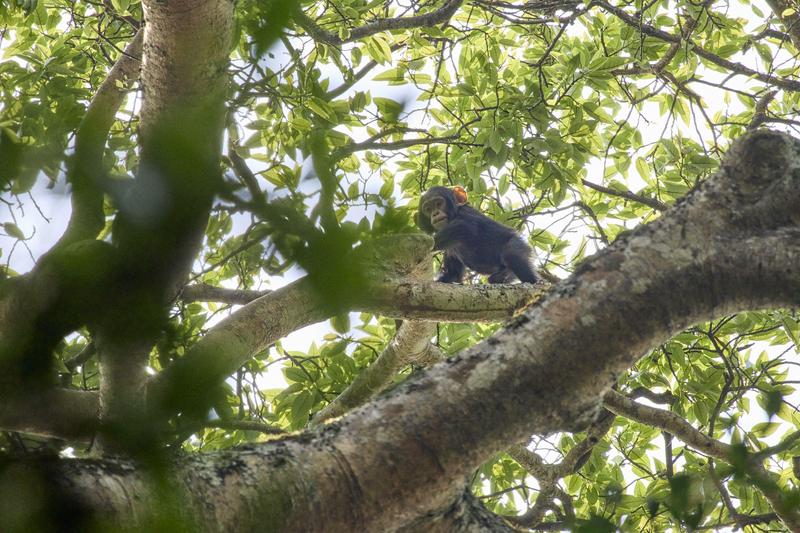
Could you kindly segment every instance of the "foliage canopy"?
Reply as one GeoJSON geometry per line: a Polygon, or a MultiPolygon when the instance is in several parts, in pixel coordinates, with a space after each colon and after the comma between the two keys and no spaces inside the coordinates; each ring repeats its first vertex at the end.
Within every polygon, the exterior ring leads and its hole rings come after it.
{"type": "MultiPolygon", "coordinates": [[[[796,130],[800,88],[797,56],[800,31],[794,6],[783,1],[653,2],[447,0],[433,3],[342,0],[327,3],[243,0],[236,5],[222,165],[223,175],[187,285],[244,289],[196,296],[189,289],[173,302],[148,359],[155,374],[173,365],[236,305],[308,272],[329,309],[330,327],[275,343],[253,355],[227,380],[201,392],[214,411],[171,424],[167,444],[193,452],[224,449],[307,427],[312,416],[338,397],[384,351],[396,332],[394,320],[369,313],[347,313],[349,292],[363,285],[367,274],[350,266],[350,248],[383,235],[414,232],[413,215],[420,192],[433,185],[463,185],[474,204],[496,219],[519,229],[535,249],[538,266],[559,278],[571,274],[578,263],[636,225],[653,220],[713,172],[732,141],[759,125],[796,130]]],[[[536,436],[529,447],[499,454],[474,474],[471,487],[492,512],[520,516],[522,526],[536,528],[552,521],[579,531],[662,531],[672,527],[745,527],[753,531],[781,527],[763,492],[778,488],[787,507],[800,505],[800,420],[797,359],[800,319],[794,310],[745,312],[694,326],[648,353],[617,382],[620,393],[657,403],[712,439],[762,452],[767,475],[760,480],[742,474],[741,466],[675,440],[663,426],[618,416],[591,433],[536,436]]],[[[19,2],[0,5],[0,183],[6,288],[53,244],[69,218],[57,209],[67,178],[82,164],[75,143],[89,105],[143,23],[142,7],[136,0],[19,2]]],[[[104,194],[102,239],[109,240],[139,164],[139,89],[134,80],[117,79],[115,88],[129,91],[114,115],[96,173],[104,194]]],[[[82,327],[56,345],[54,371],[63,386],[94,391],[100,386],[91,328],[82,327]]],[[[494,334],[501,324],[440,323],[433,340],[447,356],[494,334]]],[[[4,450],[45,446],[85,455],[86,446],[7,432],[0,437],[4,450]]]]}

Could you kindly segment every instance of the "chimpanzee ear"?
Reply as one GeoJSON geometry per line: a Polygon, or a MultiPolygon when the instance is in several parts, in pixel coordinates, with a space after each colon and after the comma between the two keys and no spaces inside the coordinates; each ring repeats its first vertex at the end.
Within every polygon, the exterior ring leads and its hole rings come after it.
{"type": "Polygon", "coordinates": [[[468,200],[467,193],[463,187],[459,186],[455,186],[452,190],[455,198],[456,204],[460,206],[466,204],[468,200]]]}

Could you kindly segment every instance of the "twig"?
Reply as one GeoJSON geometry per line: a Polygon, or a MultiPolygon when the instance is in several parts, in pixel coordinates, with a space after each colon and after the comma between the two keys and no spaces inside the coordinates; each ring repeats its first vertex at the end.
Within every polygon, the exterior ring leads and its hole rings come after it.
{"type": "Polygon", "coordinates": [[[583,178],[582,183],[585,186],[600,192],[614,196],[628,199],[648,206],[658,211],[663,211],[669,207],[659,200],[640,195],[627,190],[621,191],[593,183],[583,178]]]}

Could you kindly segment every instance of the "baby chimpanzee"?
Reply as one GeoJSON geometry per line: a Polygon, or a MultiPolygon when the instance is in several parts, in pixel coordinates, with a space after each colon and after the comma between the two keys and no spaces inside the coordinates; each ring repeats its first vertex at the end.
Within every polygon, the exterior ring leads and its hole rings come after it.
{"type": "Polygon", "coordinates": [[[536,283],[537,277],[530,262],[531,248],[514,230],[495,221],[471,207],[467,202],[467,192],[460,186],[452,188],[437,186],[429,189],[421,198],[417,221],[418,226],[428,233],[434,235],[435,249],[446,251],[438,281],[451,283],[463,281],[465,266],[478,273],[489,275],[488,283],[504,283],[516,278],[523,282],[536,283]]]}

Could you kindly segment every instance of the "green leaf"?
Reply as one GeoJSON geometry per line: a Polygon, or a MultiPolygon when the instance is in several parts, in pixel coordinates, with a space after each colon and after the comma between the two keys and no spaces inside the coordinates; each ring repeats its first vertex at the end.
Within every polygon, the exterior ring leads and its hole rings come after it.
{"type": "Polygon", "coordinates": [[[378,194],[383,198],[387,199],[391,198],[394,191],[395,184],[393,178],[387,178],[384,182],[378,194]]]}
{"type": "Polygon", "coordinates": [[[392,99],[380,97],[374,97],[373,101],[377,107],[381,114],[383,119],[387,122],[396,122],[403,109],[403,104],[400,103],[392,99]]]}
{"type": "Polygon", "coordinates": [[[319,116],[331,122],[336,122],[336,114],[327,103],[315,97],[311,97],[306,102],[306,106],[319,116]]]}
{"type": "Polygon", "coordinates": [[[405,69],[398,67],[389,69],[377,75],[373,79],[373,81],[381,81],[402,82],[404,79],[405,69]]]}
{"type": "Polygon", "coordinates": [[[287,366],[282,369],[282,373],[288,381],[299,383],[305,382],[309,380],[307,373],[299,368],[295,367],[287,366]]]}
{"type": "Polygon", "coordinates": [[[390,47],[384,38],[380,35],[375,35],[366,39],[365,46],[368,55],[373,59],[380,64],[390,63],[392,60],[392,55],[390,47]]]}
{"type": "Polygon", "coordinates": [[[752,429],[753,434],[760,438],[764,438],[769,436],[773,434],[776,430],[780,428],[781,424],[770,422],[762,422],[754,425],[752,429]]]}
{"type": "Polygon", "coordinates": [[[293,428],[298,429],[305,426],[308,421],[310,411],[314,404],[314,398],[310,392],[305,390],[298,393],[293,400],[291,407],[291,419],[293,428]]]}
{"type": "Polygon", "coordinates": [[[251,30],[256,46],[256,55],[260,56],[279,38],[290,21],[292,12],[296,4],[295,0],[271,0],[268,2],[260,2],[255,12],[255,16],[250,17],[247,19],[252,29],[251,30]]]}
{"type": "Polygon", "coordinates": [[[498,185],[498,193],[501,195],[505,195],[508,191],[510,184],[510,180],[508,175],[504,174],[500,179],[498,185]]]}
{"type": "Polygon", "coordinates": [[[344,334],[351,330],[349,314],[345,313],[343,314],[334,316],[330,320],[331,324],[335,331],[344,334]]]}
{"type": "Polygon", "coordinates": [[[772,390],[762,394],[759,399],[759,402],[767,413],[771,419],[780,409],[783,403],[783,396],[779,390],[772,390]]]}
{"type": "Polygon", "coordinates": [[[577,533],[614,533],[617,529],[614,523],[603,517],[595,515],[592,515],[590,519],[579,521],[579,525],[573,530],[577,533]]]}
{"type": "Polygon", "coordinates": [[[25,240],[26,238],[24,234],[20,228],[15,224],[11,222],[3,223],[3,227],[6,233],[6,234],[19,240],[25,240]]]}

